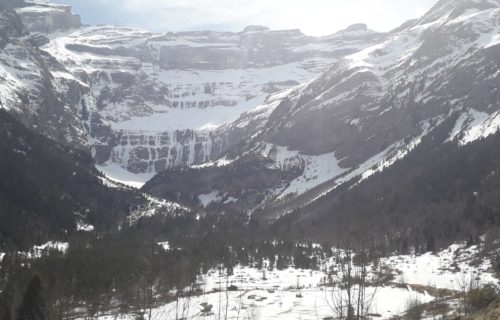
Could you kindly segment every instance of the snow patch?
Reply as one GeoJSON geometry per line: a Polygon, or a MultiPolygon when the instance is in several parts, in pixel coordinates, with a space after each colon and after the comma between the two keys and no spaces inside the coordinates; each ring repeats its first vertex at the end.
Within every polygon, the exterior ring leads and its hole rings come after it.
{"type": "Polygon", "coordinates": [[[198,196],[198,198],[204,207],[206,207],[211,203],[220,201],[222,199],[219,195],[219,193],[218,191],[214,191],[208,194],[202,194],[198,196]]]}
{"type": "Polygon", "coordinates": [[[187,212],[190,210],[188,208],[184,207],[177,203],[154,197],[145,193],[141,194],[145,197],[147,201],[146,204],[138,206],[137,208],[134,208],[128,218],[129,223],[133,224],[141,218],[154,216],[158,214],[166,214],[177,213],[178,211],[187,212]]]}
{"type": "Polygon", "coordinates": [[[128,171],[115,163],[108,163],[104,165],[96,165],[96,168],[104,174],[108,178],[113,181],[120,183],[133,188],[139,189],[149,180],[157,173],[147,173],[135,174],[128,171]]]}
{"type": "Polygon", "coordinates": [[[198,169],[210,167],[222,167],[227,166],[234,162],[234,160],[226,159],[228,158],[224,157],[222,158],[214,161],[203,163],[205,164],[197,165],[192,165],[191,168],[198,169]]]}
{"type": "Polygon", "coordinates": [[[168,251],[171,249],[170,244],[168,241],[163,241],[165,242],[160,242],[157,244],[163,248],[163,250],[168,251]]]}
{"type": "Polygon", "coordinates": [[[465,145],[497,133],[500,129],[500,110],[490,115],[490,114],[473,109],[469,109],[461,114],[457,120],[453,128],[447,141],[458,141],[459,145],[465,145]]]}
{"type": "Polygon", "coordinates": [[[339,176],[349,169],[341,168],[338,164],[339,162],[335,155],[335,152],[325,154],[316,156],[304,155],[299,155],[304,164],[304,171],[302,175],[292,181],[280,195],[278,200],[290,195],[300,195],[339,176]]]}
{"type": "Polygon", "coordinates": [[[471,121],[460,142],[461,145],[464,145],[480,139],[485,138],[493,134],[497,133],[500,129],[500,110],[490,115],[483,113],[473,113],[472,121],[471,121]]]}
{"type": "Polygon", "coordinates": [[[157,113],[146,116],[137,117],[133,117],[129,120],[115,123],[111,123],[114,130],[119,130],[141,131],[144,130],[161,132],[168,131],[188,129],[199,131],[209,131],[214,130],[220,126],[231,122],[235,120],[243,113],[252,110],[255,106],[264,103],[265,96],[260,96],[233,107],[217,106],[202,109],[196,108],[189,108],[185,109],[175,108],[171,108],[161,113],[157,113]]]}
{"type": "Polygon", "coordinates": [[[86,224],[82,222],[78,222],[77,225],[77,230],[79,231],[90,232],[94,231],[94,226],[92,225],[86,224]]]}
{"type": "Polygon", "coordinates": [[[65,242],[51,241],[50,241],[42,245],[32,247],[34,248],[29,252],[20,252],[21,254],[25,254],[28,258],[32,259],[33,258],[40,258],[43,254],[45,252],[54,250],[59,252],[66,253],[68,249],[69,245],[69,244],[65,242]]]}
{"type": "Polygon", "coordinates": [[[430,286],[443,289],[460,290],[459,284],[460,278],[473,276],[482,285],[490,284],[499,285],[498,280],[493,276],[490,261],[486,260],[482,260],[477,266],[471,266],[475,256],[479,253],[480,246],[467,247],[462,243],[460,244],[455,244],[444,250],[440,251],[435,254],[430,252],[420,256],[408,255],[396,256],[382,259],[381,262],[399,273],[396,279],[397,282],[430,286]]]}

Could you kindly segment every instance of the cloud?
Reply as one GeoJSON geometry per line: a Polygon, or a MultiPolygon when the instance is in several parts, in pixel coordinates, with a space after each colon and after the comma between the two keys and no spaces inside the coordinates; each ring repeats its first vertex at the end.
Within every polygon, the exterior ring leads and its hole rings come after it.
{"type": "Polygon", "coordinates": [[[110,23],[140,27],[155,31],[176,31],[209,29],[216,30],[238,31],[250,24],[256,24],[265,25],[273,29],[283,29],[300,28],[305,34],[316,35],[330,34],[351,24],[361,22],[366,23],[375,30],[386,31],[396,27],[405,21],[420,16],[434,4],[436,0],[289,0],[283,1],[271,0],[115,0],[59,0],[73,5],[76,11],[81,10],[84,21],[92,23],[110,23]]]}

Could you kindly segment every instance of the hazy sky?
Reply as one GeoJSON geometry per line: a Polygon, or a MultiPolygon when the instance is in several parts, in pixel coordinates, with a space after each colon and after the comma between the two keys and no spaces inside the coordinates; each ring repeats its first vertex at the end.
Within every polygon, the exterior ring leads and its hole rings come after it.
{"type": "Polygon", "coordinates": [[[251,24],[265,25],[273,29],[285,29],[298,28],[308,35],[324,35],[333,33],[351,24],[364,22],[372,29],[379,31],[387,31],[398,26],[407,20],[423,15],[438,0],[55,0],[59,2],[73,5],[73,10],[81,15],[84,23],[93,24],[112,24],[138,27],[154,31],[179,31],[202,30],[239,31],[251,24]]]}

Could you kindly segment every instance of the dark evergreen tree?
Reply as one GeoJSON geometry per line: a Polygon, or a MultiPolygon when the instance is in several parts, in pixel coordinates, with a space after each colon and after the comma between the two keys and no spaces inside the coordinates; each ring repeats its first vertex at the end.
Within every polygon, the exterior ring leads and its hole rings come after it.
{"type": "Polygon", "coordinates": [[[43,300],[42,291],[42,286],[41,281],[38,275],[34,275],[29,282],[21,304],[18,309],[17,320],[46,320],[46,312],[43,300]]]}

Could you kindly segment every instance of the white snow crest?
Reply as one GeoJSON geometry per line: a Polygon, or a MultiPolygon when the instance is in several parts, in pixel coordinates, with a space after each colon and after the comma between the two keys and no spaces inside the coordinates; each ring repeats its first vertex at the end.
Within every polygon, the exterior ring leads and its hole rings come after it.
{"type": "Polygon", "coordinates": [[[467,111],[462,113],[457,120],[448,140],[446,141],[456,141],[462,146],[497,133],[500,129],[500,110],[490,115],[490,114],[472,109],[468,109],[467,111]]]}

